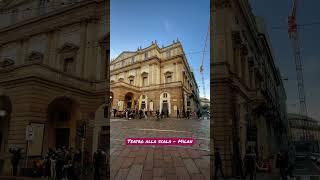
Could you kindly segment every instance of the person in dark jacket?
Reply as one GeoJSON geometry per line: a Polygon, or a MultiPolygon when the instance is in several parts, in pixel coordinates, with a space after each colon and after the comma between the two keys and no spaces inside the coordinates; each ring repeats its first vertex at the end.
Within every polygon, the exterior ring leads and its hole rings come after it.
{"type": "Polygon", "coordinates": [[[12,172],[13,176],[17,176],[18,168],[19,161],[21,160],[21,148],[10,148],[9,152],[12,154],[11,160],[12,168],[12,172]]]}
{"type": "Polygon", "coordinates": [[[191,118],[190,117],[190,110],[187,110],[186,115],[187,113],[187,119],[191,118]]]}
{"type": "Polygon", "coordinates": [[[73,171],[72,175],[74,180],[80,180],[81,172],[81,159],[82,161],[81,155],[82,157],[81,150],[79,149],[74,153],[73,160],[73,171]]]}
{"type": "Polygon", "coordinates": [[[253,180],[255,176],[256,170],[256,155],[252,149],[253,148],[249,147],[246,152],[245,159],[246,172],[245,173],[245,180],[248,173],[250,176],[250,180],[253,180]]]}
{"type": "Polygon", "coordinates": [[[102,152],[102,149],[100,148],[99,147],[95,153],[94,153],[93,157],[94,173],[94,180],[99,180],[101,179],[102,169],[105,164],[105,162],[106,158],[102,152]]]}
{"type": "Polygon", "coordinates": [[[224,179],[224,174],[222,168],[222,162],[220,153],[220,149],[218,148],[216,148],[215,151],[214,156],[215,164],[214,179],[216,180],[218,176],[218,172],[219,170],[221,175],[224,179]]]}

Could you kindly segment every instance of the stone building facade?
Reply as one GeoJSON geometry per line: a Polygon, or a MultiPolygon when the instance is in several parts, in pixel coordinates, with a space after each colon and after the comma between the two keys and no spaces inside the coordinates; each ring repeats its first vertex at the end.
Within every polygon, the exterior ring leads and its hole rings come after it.
{"type": "Polygon", "coordinates": [[[306,117],[296,114],[289,113],[288,115],[289,125],[290,130],[289,131],[289,139],[292,144],[296,144],[297,146],[298,151],[302,148],[298,146],[304,146],[303,149],[309,151],[314,151],[319,152],[320,132],[320,121],[317,120],[310,117],[306,117]]]}
{"type": "Polygon", "coordinates": [[[211,136],[213,139],[214,149],[219,147],[223,163],[223,168],[228,176],[239,175],[240,159],[243,159],[247,148],[252,146],[259,158],[266,159],[275,154],[283,144],[285,147],[287,143],[287,135],[286,97],[280,73],[275,64],[267,32],[266,32],[262,19],[255,17],[252,13],[249,1],[245,0],[216,0],[211,2],[211,28],[211,51],[211,95],[212,103],[211,110],[212,114],[211,129],[211,136]]]}
{"type": "Polygon", "coordinates": [[[140,46],[137,51],[131,52],[126,51],[122,53],[115,59],[111,62],[110,69],[110,85],[112,101],[112,109],[115,109],[121,112],[128,108],[136,110],[144,109],[155,112],[157,110],[165,112],[168,111],[170,117],[176,117],[178,109],[181,114],[188,109],[191,111],[197,111],[199,107],[199,92],[198,87],[183,50],[181,43],[177,40],[170,45],[166,47],[159,48],[156,42],[152,42],[150,46],[142,49],[140,46]]]}
{"type": "Polygon", "coordinates": [[[109,100],[109,96],[106,92],[109,75],[109,12],[109,3],[104,0],[80,0],[74,1],[56,0],[52,1],[4,0],[0,2],[1,15],[0,30],[0,86],[1,94],[0,99],[1,137],[0,162],[6,164],[2,167],[8,167],[8,149],[12,146],[23,148],[23,158],[27,153],[27,147],[30,158],[44,155],[50,147],[62,146],[80,148],[82,142],[76,131],[81,125],[86,124],[85,146],[90,152],[95,151],[98,145],[102,143],[103,138],[99,138],[109,127],[105,114],[109,100]],[[26,138],[26,125],[31,125],[34,133],[33,140],[27,143],[26,138]]]}

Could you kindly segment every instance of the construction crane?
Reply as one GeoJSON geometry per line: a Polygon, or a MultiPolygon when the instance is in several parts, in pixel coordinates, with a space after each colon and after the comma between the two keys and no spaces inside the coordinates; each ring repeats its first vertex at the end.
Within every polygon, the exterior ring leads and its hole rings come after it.
{"type": "Polygon", "coordinates": [[[200,70],[202,80],[203,94],[204,99],[206,96],[205,84],[204,77],[204,68],[203,66],[205,55],[206,50],[207,46],[208,37],[210,30],[210,22],[209,24],[209,28],[206,34],[205,43],[204,48],[202,54],[202,59],[201,63],[200,70]]]}
{"type": "MultiPolygon", "coordinates": [[[[307,116],[307,110],[305,92],[304,83],[303,72],[302,57],[301,59],[299,36],[297,22],[297,13],[298,3],[297,5],[298,0],[292,0],[292,8],[290,16],[288,18],[288,29],[289,37],[292,43],[294,56],[295,63],[297,76],[298,94],[300,106],[300,115],[303,119],[301,120],[305,120],[307,116]]],[[[306,138],[306,132],[304,132],[304,138],[306,138]]]]}

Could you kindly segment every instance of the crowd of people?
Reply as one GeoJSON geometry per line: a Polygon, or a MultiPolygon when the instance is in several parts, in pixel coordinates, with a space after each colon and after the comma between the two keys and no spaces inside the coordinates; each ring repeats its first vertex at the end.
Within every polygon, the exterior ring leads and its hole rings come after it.
{"type": "MultiPolygon", "coordinates": [[[[159,111],[157,108],[154,115],[153,111],[149,110],[145,108],[139,110],[137,109],[126,108],[124,111],[119,111],[116,109],[112,109],[113,117],[117,117],[129,119],[135,119],[152,118],[154,117],[158,119],[169,118],[169,110],[163,110],[159,111]]],[[[176,111],[176,115],[171,115],[171,117],[181,118],[185,118],[189,119],[193,117],[195,117],[199,118],[202,116],[200,110],[192,112],[192,111],[188,109],[188,110],[182,112],[182,114],[178,108],[176,111]]]]}
{"type": "MultiPolygon", "coordinates": [[[[281,150],[277,155],[276,164],[276,168],[278,168],[280,172],[281,180],[295,179],[294,178],[293,173],[295,162],[296,155],[295,152],[294,147],[290,147],[289,150],[281,150]]],[[[242,179],[246,180],[248,176],[249,180],[253,180],[256,179],[256,175],[257,169],[260,169],[259,164],[257,161],[257,156],[253,148],[252,147],[248,147],[246,151],[246,153],[243,160],[240,160],[239,169],[240,169],[239,174],[241,178],[242,179]]],[[[225,178],[223,171],[222,162],[219,148],[215,148],[214,159],[215,168],[214,173],[214,179],[216,180],[218,179],[218,175],[223,178],[225,178]]]]}
{"type": "MultiPolygon", "coordinates": [[[[92,158],[89,152],[85,149],[82,153],[80,149],[75,150],[72,148],[68,149],[65,147],[58,147],[56,150],[50,149],[47,153],[42,159],[34,160],[32,170],[33,168],[33,176],[42,177],[55,180],[80,180],[81,175],[88,176],[92,175],[95,180],[99,180],[108,173],[107,162],[108,158],[107,153],[100,148],[97,149],[92,158]]],[[[11,160],[13,172],[13,176],[17,176],[17,171],[19,162],[21,158],[21,148],[16,150],[11,150],[12,156],[11,160]]]]}

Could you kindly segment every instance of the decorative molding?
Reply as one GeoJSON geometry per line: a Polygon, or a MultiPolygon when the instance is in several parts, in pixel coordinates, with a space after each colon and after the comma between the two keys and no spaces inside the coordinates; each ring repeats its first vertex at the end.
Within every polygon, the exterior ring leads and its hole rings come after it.
{"type": "Polygon", "coordinates": [[[213,6],[216,8],[231,8],[232,6],[231,0],[216,0],[213,2],[213,6]]]}
{"type": "Polygon", "coordinates": [[[4,58],[1,62],[0,60],[0,67],[4,68],[5,67],[10,66],[15,64],[15,63],[12,59],[8,58],[4,58]]]}
{"type": "Polygon", "coordinates": [[[40,52],[34,51],[33,50],[27,58],[26,61],[37,61],[42,62],[43,60],[44,55],[40,52]]]}
{"type": "Polygon", "coordinates": [[[71,43],[65,43],[62,47],[58,49],[58,52],[61,53],[68,53],[77,51],[79,48],[80,47],[71,43]]]}

